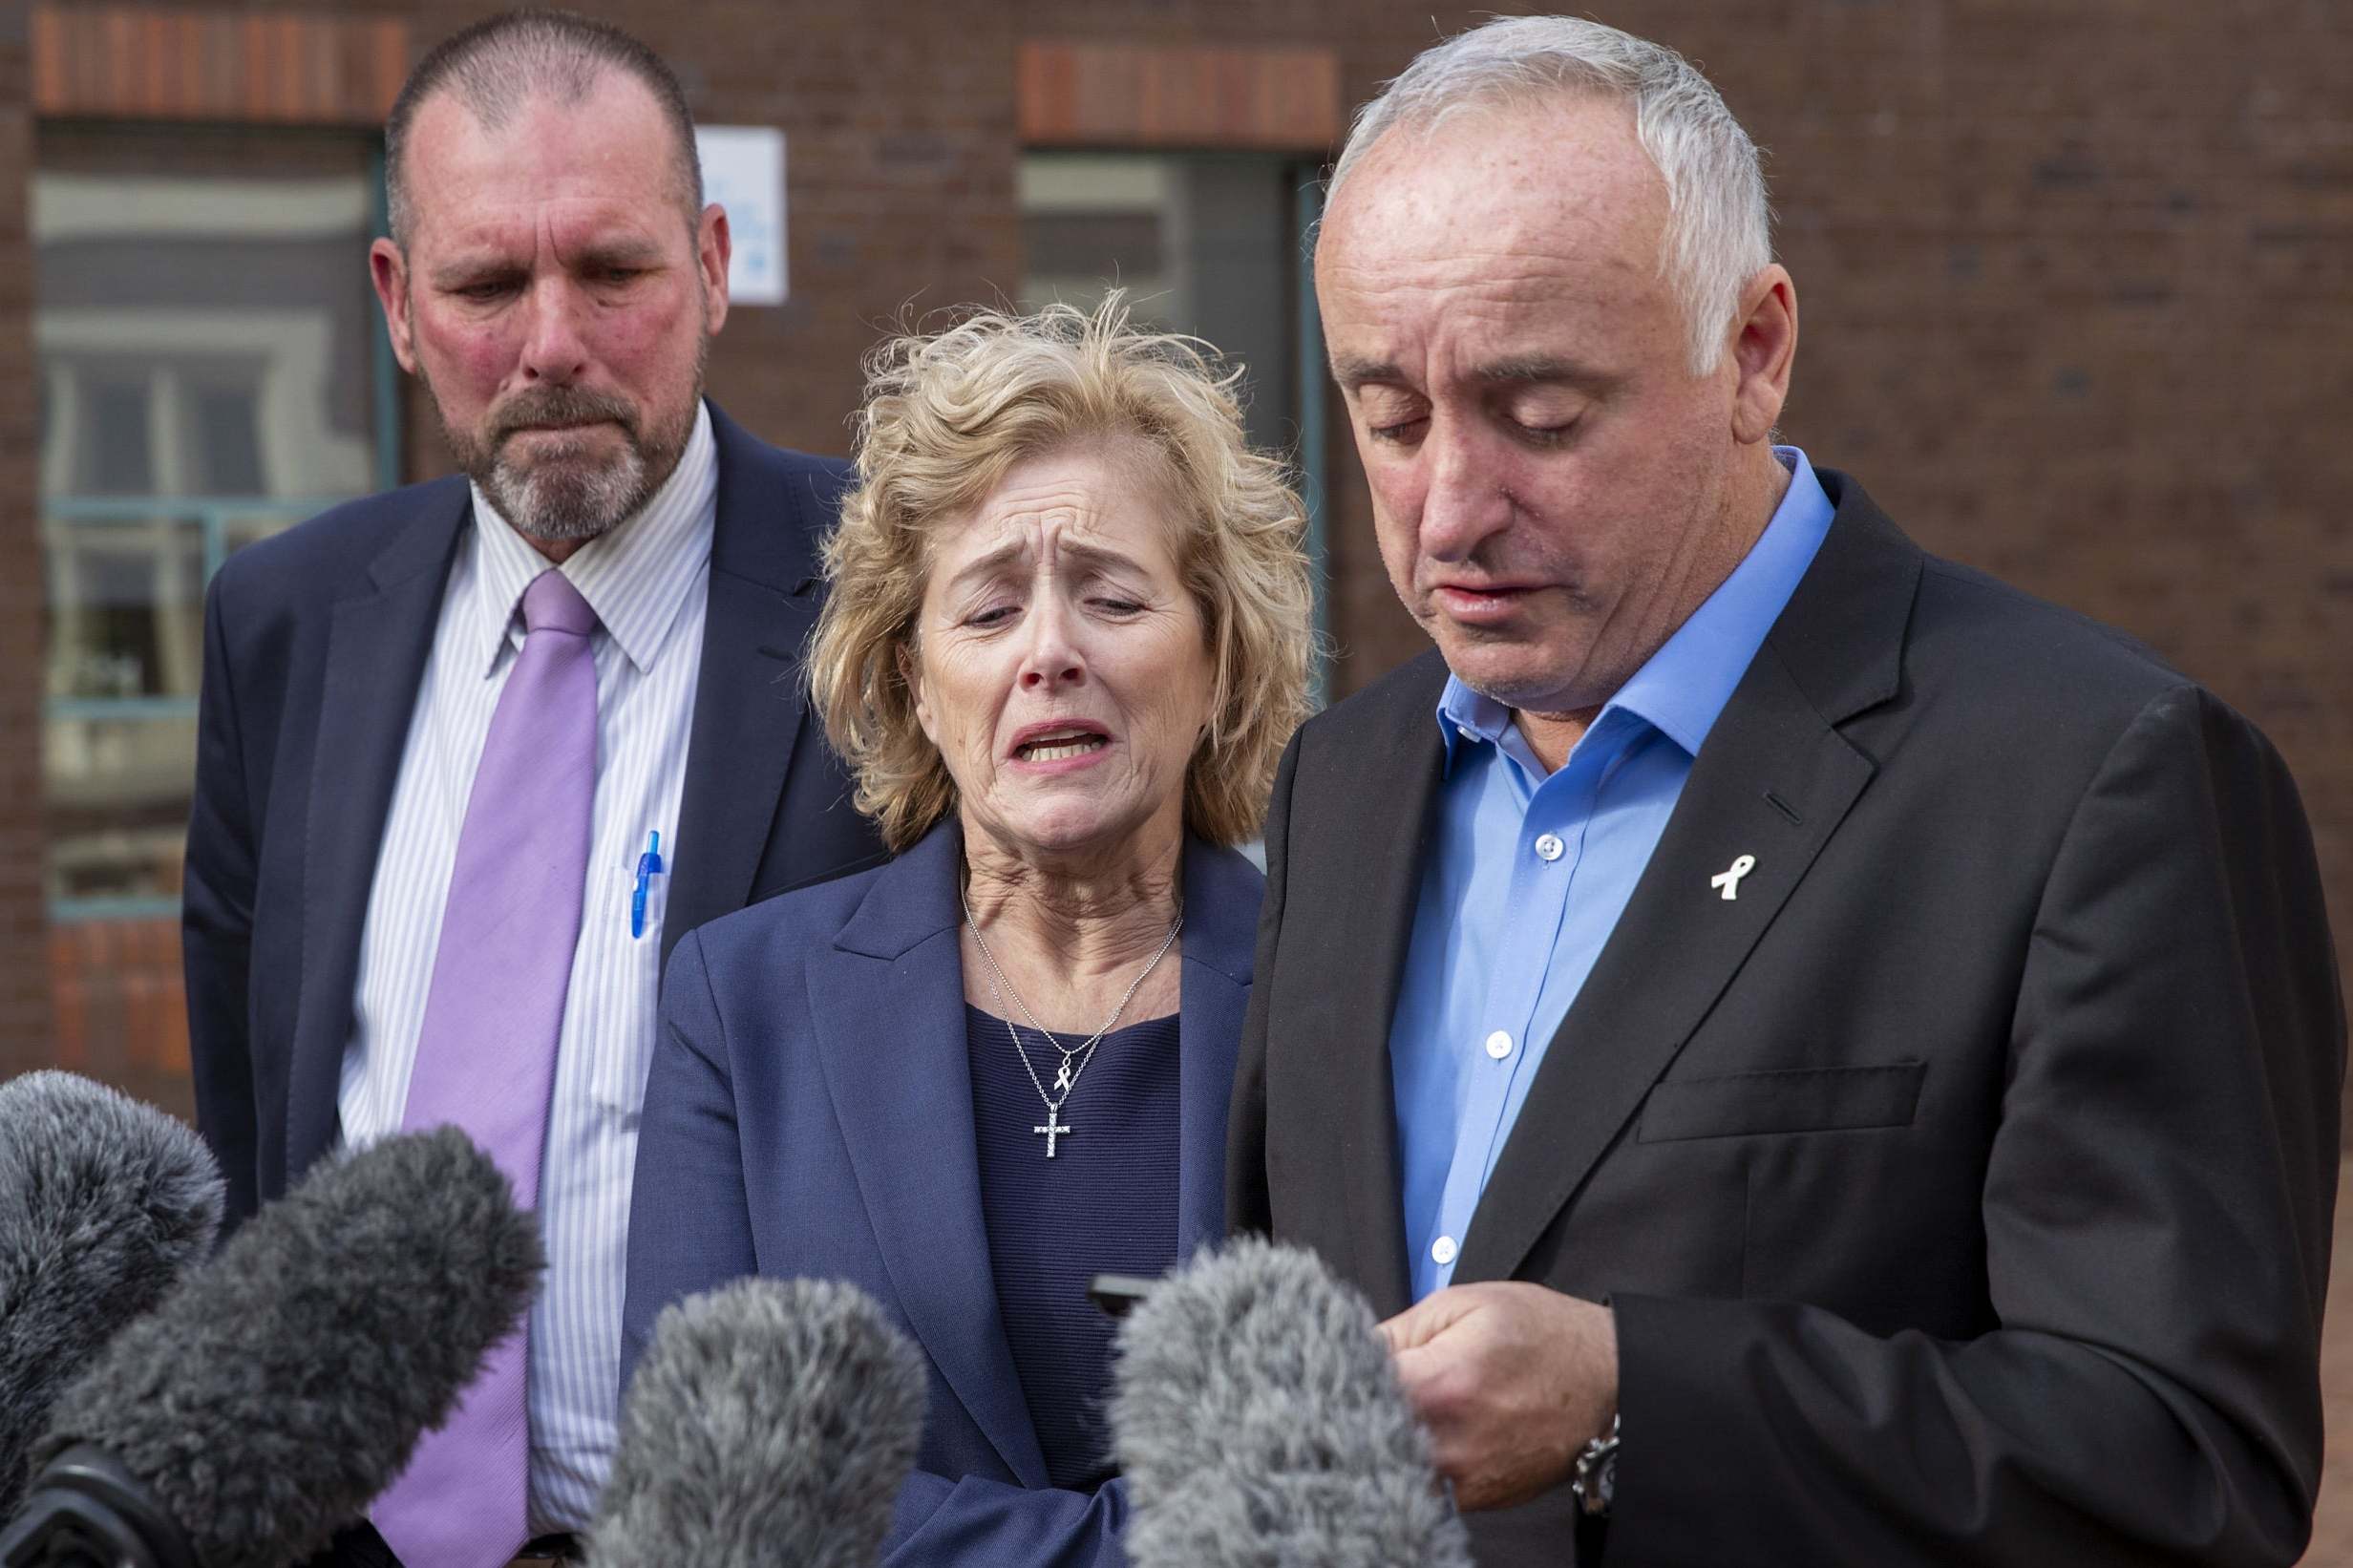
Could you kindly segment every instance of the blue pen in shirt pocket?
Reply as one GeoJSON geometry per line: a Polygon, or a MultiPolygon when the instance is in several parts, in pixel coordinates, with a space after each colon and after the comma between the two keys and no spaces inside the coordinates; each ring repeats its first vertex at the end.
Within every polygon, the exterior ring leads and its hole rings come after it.
{"type": "Polygon", "coordinates": [[[647,932],[649,896],[655,891],[655,879],[664,876],[666,867],[660,852],[659,830],[651,830],[647,849],[638,859],[630,904],[630,925],[633,939],[642,939],[647,932]]]}

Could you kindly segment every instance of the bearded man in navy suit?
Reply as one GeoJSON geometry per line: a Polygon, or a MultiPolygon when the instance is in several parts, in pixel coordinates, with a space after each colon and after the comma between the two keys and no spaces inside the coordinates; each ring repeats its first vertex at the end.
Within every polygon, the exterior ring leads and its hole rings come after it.
{"type": "MultiPolygon", "coordinates": [[[[703,399],[704,357],[727,315],[728,219],[703,202],[691,124],[676,77],[642,45],[604,25],[543,11],[494,17],[449,39],[419,63],[387,125],[392,235],[372,247],[373,281],[399,362],[429,389],[462,475],[348,504],[231,558],[211,587],[183,927],[199,1121],[227,1174],[235,1218],[277,1196],[330,1150],[397,1131],[435,1049],[427,1000],[453,961],[441,934],[473,929],[482,891],[452,881],[462,841],[494,788],[579,813],[584,865],[575,907],[525,910],[555,944],[547,1060],[523,1072],[539,1210],[552,1262],[529,1332],[528,1534],[556,1553],[591,1510],[611,1451],[628,1186],[663,961],[686,930],[753,901],[880,858],[879,840],[844,799],[846,778],[805,715],[795,656],[816,611],[815,542],[834,518],[847,466],[766,446],[703,399]],[[519,785],[490,783],[498,700],[538,629],[526,592],[560,594],[583,627],[595,695],[575,738],[593,774],[533,776],[526,744],[519,785]]],[[[343,1548],[364,1561],[383,1549],[362,1531],[343,1548]]]]}

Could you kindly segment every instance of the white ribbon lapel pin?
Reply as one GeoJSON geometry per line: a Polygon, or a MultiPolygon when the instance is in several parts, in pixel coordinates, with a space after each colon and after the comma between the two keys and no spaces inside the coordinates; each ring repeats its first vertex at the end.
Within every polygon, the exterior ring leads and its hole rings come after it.
{"type": "Polygon", "coordinates": [[[1722,899],[1727,902],[1737,900],[1739,884],[1756,866],[1755,856],[1743,853],[1733,860],[1727,870],[1710,878],[1709,885],[1720,890],[1722,899]]]}

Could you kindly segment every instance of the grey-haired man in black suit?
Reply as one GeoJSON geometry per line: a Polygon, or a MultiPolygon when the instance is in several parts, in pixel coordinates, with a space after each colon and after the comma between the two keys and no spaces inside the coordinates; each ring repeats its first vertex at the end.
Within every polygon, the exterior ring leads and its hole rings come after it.
{"type": "Polygon", "coordinates": [[[2308,1536],[2323,1436],[2317,1364],[2338,1155],[2345,1015],[2308,831],[2285,767],[2255,727],[2132,642],[1918,550],[1852,480],[1771,441],[1798,340],[1794,283],[1772,260],[1757,154],[1709,84],[1673,53],[1594,23],[1526,17],[1491,24],[1425,53],[1360,120],[1336,173],[1316,263],[1325,330],[1370,484],[1384,562],[1437,648],[1305,727],[1285,760],[1268,825],[1269,886],[1232,1124],[1231,1219],[1317,1248],[1370,1296],[1487,1562],[1736,1564],[2292,1563],[2308,1536]]]}

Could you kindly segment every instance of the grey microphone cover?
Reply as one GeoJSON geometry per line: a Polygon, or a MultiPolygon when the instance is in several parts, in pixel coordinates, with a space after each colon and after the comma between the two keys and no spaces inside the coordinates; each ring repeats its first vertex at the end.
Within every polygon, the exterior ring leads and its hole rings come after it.
{"type": "Polygon", "coordinates": [[[284,1198],[263,1209],[156,1310],[122,1333],[61,1399],[34,1457],[43,1463],[77,1441],[97,1444],[118,1459],[181,1526],[198,1559],[211,1568],[300,1563],[351,1519],[401,1471],[422,1431],[444,1421],[492,1346],[520,1322],[543,1263],[535,1220],[516,1208],[504,1175],[456,1129],[395,1136],[317,1169],[284,1198]]]}
{"type": "Polygon", "coordinates": [[[223,1212],[223,1183],[202,1140],[185,1124],[152,1107],[72,1073],[44,1070],[0,1084],[0,1520],[13,1513],[29,1474],[28,1454],[61,1388],[126,1324],[153,1308],[214,1243],[223,1212]]]}
{"type": "Polygon", "coordinates": [[[1124,1542],[1135,1568],[1471,1568],[1467,1532],[1434,1478],[1427,1436],[1406,1402],[1368,1304],[1310,1253],[1246,1237],[1198,1258],[1134,1307],[1121,1327],[1112,1423],[1134,1510],[1124,1542]]]}
{"type": "Polygon", "coordinates": [[[922,1356],[868,1296],[844,1282],[744,1279],[672,1305],[662,1313],[628,1390],[611,1478],[588,1537],[592,1568],[643,1568],[682,1563],[710,1568],[869,1568],[877,1559],[920,1441],[928,1389],[922,1356]]]}

